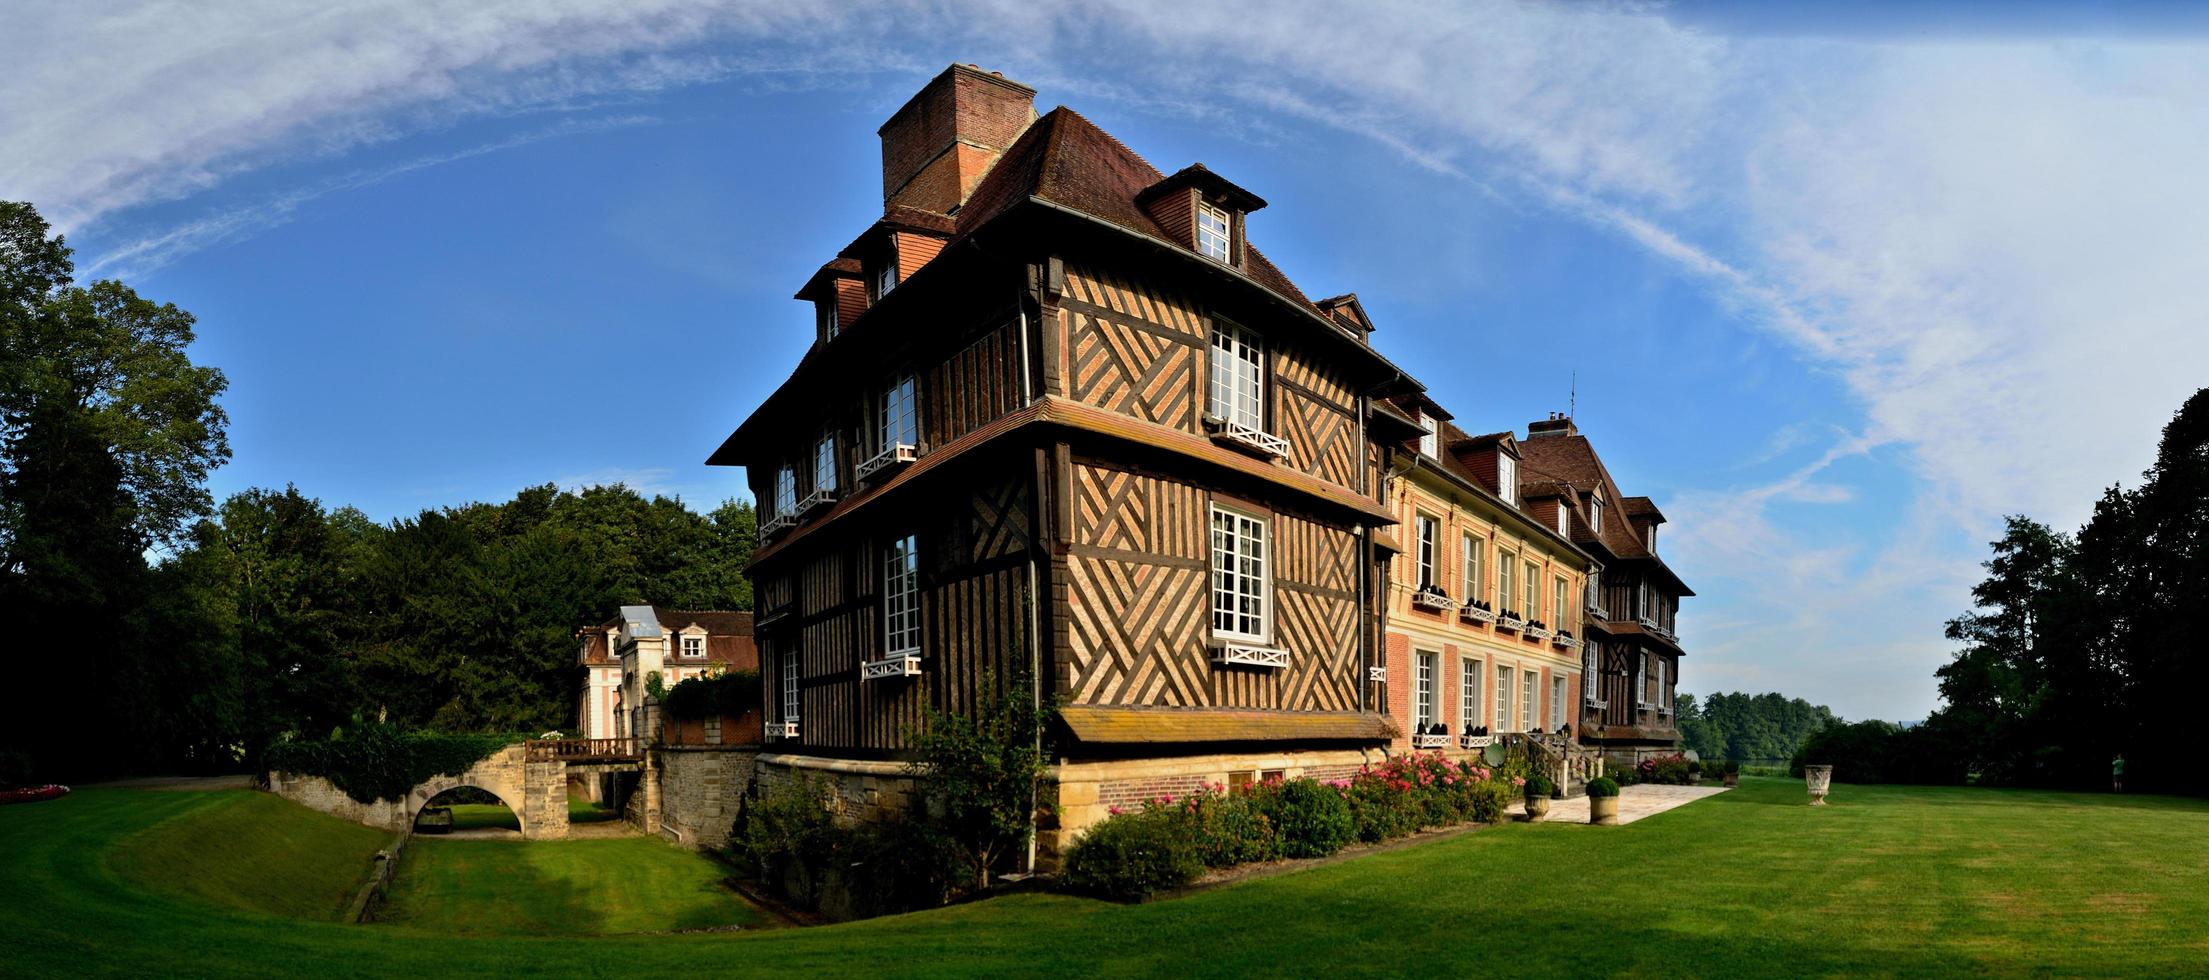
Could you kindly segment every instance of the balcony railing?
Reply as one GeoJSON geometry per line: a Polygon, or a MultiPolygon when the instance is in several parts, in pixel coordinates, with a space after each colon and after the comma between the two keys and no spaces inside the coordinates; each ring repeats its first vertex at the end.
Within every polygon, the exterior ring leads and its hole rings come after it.
{"type": "Polygon", "coordinates": [[[1289,653],[1284,649],[1243,643],[1223,642],[1212,646],[1211,659],[1214,664],[1274,668],[1286,668],[1289,662],[1289,653]]]}
{"type": "Polygon", "coordinates": [[[776,514],[760,526],[760,533],[765,537],[772,537],[795,526],[797,519],[795,511],[776,514]]]}
{"type": "Polygon", "coordinates": [[[1552,634],[1546,623],[1536,620],[1527,623],[1523,633],[1526,638],[1536,640],[1548,639],[1552,634]]]}
{"type": "Polygon", "coordinates": [[[912,444],[900,442],[892,445],[855,466],[855,476],[861,480],[866,480],[878,473],[883,473],[912,462],[917,458],[917,447],[912,444]]]}
{"type": "Polygon", "coordinates": [[[1553,638],[1553,642],[1556,646],[1566,649],[1578,649],[1582,643],[1568,630],[1558,630],[1553,638]]]}
{"type": "Polygon", "coordinates": [[[1496,737],[1492,735],[1485,735],[1463,734],[1458,737],[1459,746],[1467,749],[1484,748],[1496,742],[1496,737]]]}
{"type": "Polygon", "coordinates": [[[1517,630],[1524,626],[1524,620],[1516,611],[1504,610],[1497,616],[1496,627],[1503,629],[1517,630]]]}
{"type": "Polygon", "coordinates": [[[642,758],[642,752],[637,740],[633,738],[538,739],[527,742],[526,757],[529,762],[552,762],[628,761],[642,758]]]}
{"type": "Polygon", "coordinates": [[[1436,586],[1421,586],[1414,594],[1412,602],[1415,607],[1441,612],[1448,612],[1454,608],[1455,604],[1445,592],[1436,586]]]}
{"type": "Polygon", "coordinates": [[[1369,666],[1367,674],[1368,680],[1372,682],[1385,682],[1387,678],[1386,666],[1374,665],[1376,666],[1369,666]]]}
{"type": "Polygon", "coordinates": [[[1488,603],[1478,600],[1470,600],[1460,608],[1461,619],[1472,622],[1493,623],[1498,619],[1497,614],[1488,603]]]}
{"type": "Polygon", "coordinates": [[[794,721],[768,723],[764,725],[764,733],[767,738],[774,739],[798,739],[800,735],[800,722],[794,721]]]}
{"type": "Polygon", "coordinates": [[[898,654],[879,659],[866,661],[861,664],[861,679],[867,681],[916,677],[921,673],[921,658],[916,654],[898,654]]]}
{"type": "Polygon", "coordinates": [[[796,513],[805,514],[833,503],[837,498],[837,491],[833,488],[822,487],[815,490],[800,501],[796,509],[796,513]]]}
{"type": "Polygon", "coordinates": [[[1412,745],[1416,749],[1436,749],[1447,748],[1451,742],[1451,737],[1445,733],[1424,733],[1411,736],[1412,745]]]}
{"type": "Polygon", "coordinates": [[[1244,424],[1228,420],[1208,417],[1206,423],[1212,430],[1214,440],[1227,443],[1237,448],[1273,457],[1287,457],[1290,448],[1288,440],[1244,424]]]}

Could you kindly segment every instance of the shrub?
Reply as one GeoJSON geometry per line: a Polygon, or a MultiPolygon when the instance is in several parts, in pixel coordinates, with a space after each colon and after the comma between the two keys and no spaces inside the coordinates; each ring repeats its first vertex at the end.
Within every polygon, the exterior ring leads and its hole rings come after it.
{"type": "Polygon", "coordinates": [[[1199,855],[1206,866],[1217,868],[1273,859],[1280,856],[1282,843],[1279,838],[1272,805],[1279,794],[1254,792],[1222,793],[1208,786],[1204,791],[1187,798],[1181,805],[1188,813],[1198,840],[1199,855]]]}
{"type": "Polygon", "coordinates": [[[1542,773],[1536,772],[1526,777],[1524,788],[1524,796],[1529,799],[1540,798],[1546,798],[1553,795],[1554,787],[1550,779],[1542,773]]]}
{"type": "Polygon", "coordinates": [[[289,741],[270,746],[263,755],[263,770],[324,777],[359,803],[401,798],[417,785],[433,777],[458,775],[508,745],[529,739],[521,733],[448,734],[408,731],[386,723],[364,723],[334,732],[329,739],[318,741],[289,741]]]}
{"type": "Polygon", "coordinates": [[[959,847],[938,828],[924,821],[906,819],[880,824],[867,824],[846,832],[829,831],[825,836],[833,845],[829,858],[845,877],[851,894],[866,907],[857,910],[864,915],[887,914],[941,906],[966,882],[966,865],[959,847]]]}
{"type": "Polygon", "coordinates": [[[1422,809],[1410,794],[1377,779],[1360,778],[1352,781],[1346,791],[1347,801],[1350,805],[1357,838],[1362,842],[1373,843],[1414,833],[1419,829],[1422,809]]]}
{"type": "Polygon", "coordinates": [[[1140,900],[1162,890],[1183,886],[1205,870],[1190,817],[1184,809],[1167,806],[1117,814],[1089,828],[1068,851],[1061,878],[1067,888],[1124,901],[1140,900]]]}
{"type": "Polygon", "coordinates": [[[1587,795],[1591,797],[1614,797],[1620,794],[1620,785],[1609,776],[1595,778],[1586,785],[1587,795]]]}
{"type": "Polygon", "coordinates": [[[776,784],[745,805],[739,817],[733,848],[764,881],[780,884],[789,870],[796,868],[802,876],[801,890],[809,890],[811,883],[844,841],[833,820],[833,797],[827,785],[818,776],[804,774],[776,784]]]}
{"type": "Polygon", "coordinates": [[[1025,673],[1000,687],[986,674],[980,687],[993,691],[975,711],[949,714],[929,709],[924,726],[911,737],[920,759],[908,768],[927,798],[929,812],[951,840],[965,853],[974,887],[986,887],[995,864],[1025,843],[1041,803],[1047,757],[1041,747],[1041,732],[1049,713],[1034,702],[1025,673]]]}
{"type": "Polygon", "coordinates": [[[1683,785],[1688,783],[1692,765],[1682,754],[1649,757],[1638,764],[1639,781],[1658,784],[1683,785]]]}
{"type": "Polygon", "coordinates": [[[1738,775],[1740,770],[1740,766],[1738,761],[1728,760],[1723,763],[1723,775],[1738,775]]]}
{"type": "Polygon", "coordinates": [[[1510,787],[1500,780],[1482,779],[1472,783],[1469,790],[1468,819],[1486,823],[1494,823],[1503,819],[1511,799],[1510,787]]]}
{"type": "Polygon", "coordinates": [[[1357,826],[1351,803],[1338,788],[1324,785],[1310,777],[1283,781],[1269,781],[1254,788],[1249,795],[1260,807],[1278,839],[1280,853],[1291,858],[1320,857],[1336,853],[1357,835],[1357,826]]]}
{"type": "Polygon", "coordinates": [[[674,718],[703,718],[715,716],[739,717],[760,707],[760,675],[756,670],[728,671],[717,676],[686,679],[666,690],[660,701],[662,711],[674,718]]]}

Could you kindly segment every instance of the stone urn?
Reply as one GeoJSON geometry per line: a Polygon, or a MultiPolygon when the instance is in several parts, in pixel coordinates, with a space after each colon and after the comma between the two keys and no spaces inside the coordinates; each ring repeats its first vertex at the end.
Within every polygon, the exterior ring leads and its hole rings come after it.
{"type": "Polygon", "coordinates": [[[1728,788],[1733,788],[1738,786],[1739,776],[1738,772],[1728,772],[1723,775],[1723,785],[1728,788]]]}
{"type": "Polygon", "coordinates": [[[1805,775],[1811,806],[1825,806],[1825,799],[1829,791],[1833,769],[1831,765],[1805,766],[1805,775]]]}
{"type": "Polygon", "coordinates": [[[1548,796],[1529,795],[1525,799],[1525,811],[1528,822],[1539,822],[1545,819],[1549,810],[1550,800],[1548,796]]]}
{"type": "Polygon", "coordinates": [[[1618,812],[1619,798],[1615,796],[1591,796],[1589,797],[1590,809],[1590,823],[1594,825],[1607,826],[1616,826],[1618,822],[1618,812]]]}

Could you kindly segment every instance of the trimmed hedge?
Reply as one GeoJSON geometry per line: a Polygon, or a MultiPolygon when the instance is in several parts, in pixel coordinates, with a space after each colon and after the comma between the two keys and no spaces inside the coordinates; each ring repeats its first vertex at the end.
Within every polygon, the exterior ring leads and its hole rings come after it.
{"type": "Polygon", "coordinates": [[[312,742],[291,741],[273,745],[264,753],[263,772],[283,772],[324,777],[357,802],[370,803],[380,799],[397,799],[431,777],[457,775],[509,745],[528,740],[529,735],[517,733],[448,734],[402,730],[398,725],[369,723],[336,732],[327,740],[312,742]]]}
{"type": "Polygon", "coordinates": [[[761,706],[761,679],[757,670],[728,671],[714,677],[686,679],[666,690],[660,701],[661,708],[668,715],[677,718],[707,718],[717,716],[741,717],[748,712],[757,712],[761,706]]]}

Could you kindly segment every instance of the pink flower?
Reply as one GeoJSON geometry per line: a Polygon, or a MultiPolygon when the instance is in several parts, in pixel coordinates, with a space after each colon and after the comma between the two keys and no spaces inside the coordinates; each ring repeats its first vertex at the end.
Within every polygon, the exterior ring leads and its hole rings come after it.
{"type": "Polygon", "coordinates": [[[1123,811],[1118,805],[1108,806],[1108,814],[1115,816],[1120,815],[1123,811]]]}
{"type": "Polygon", "coordinates": [[[1161,798],[1161,802],[1168,804],[1170,804],[1174,801],[1174,797],[1170,794],[1166,794],[1161,798]]]}
{"type": "Polygon", "coordinates": [[[1513,777],[1512,782],[1515,787],[1523,787],[1527,781],[1521,777],[1513,777]]]}

